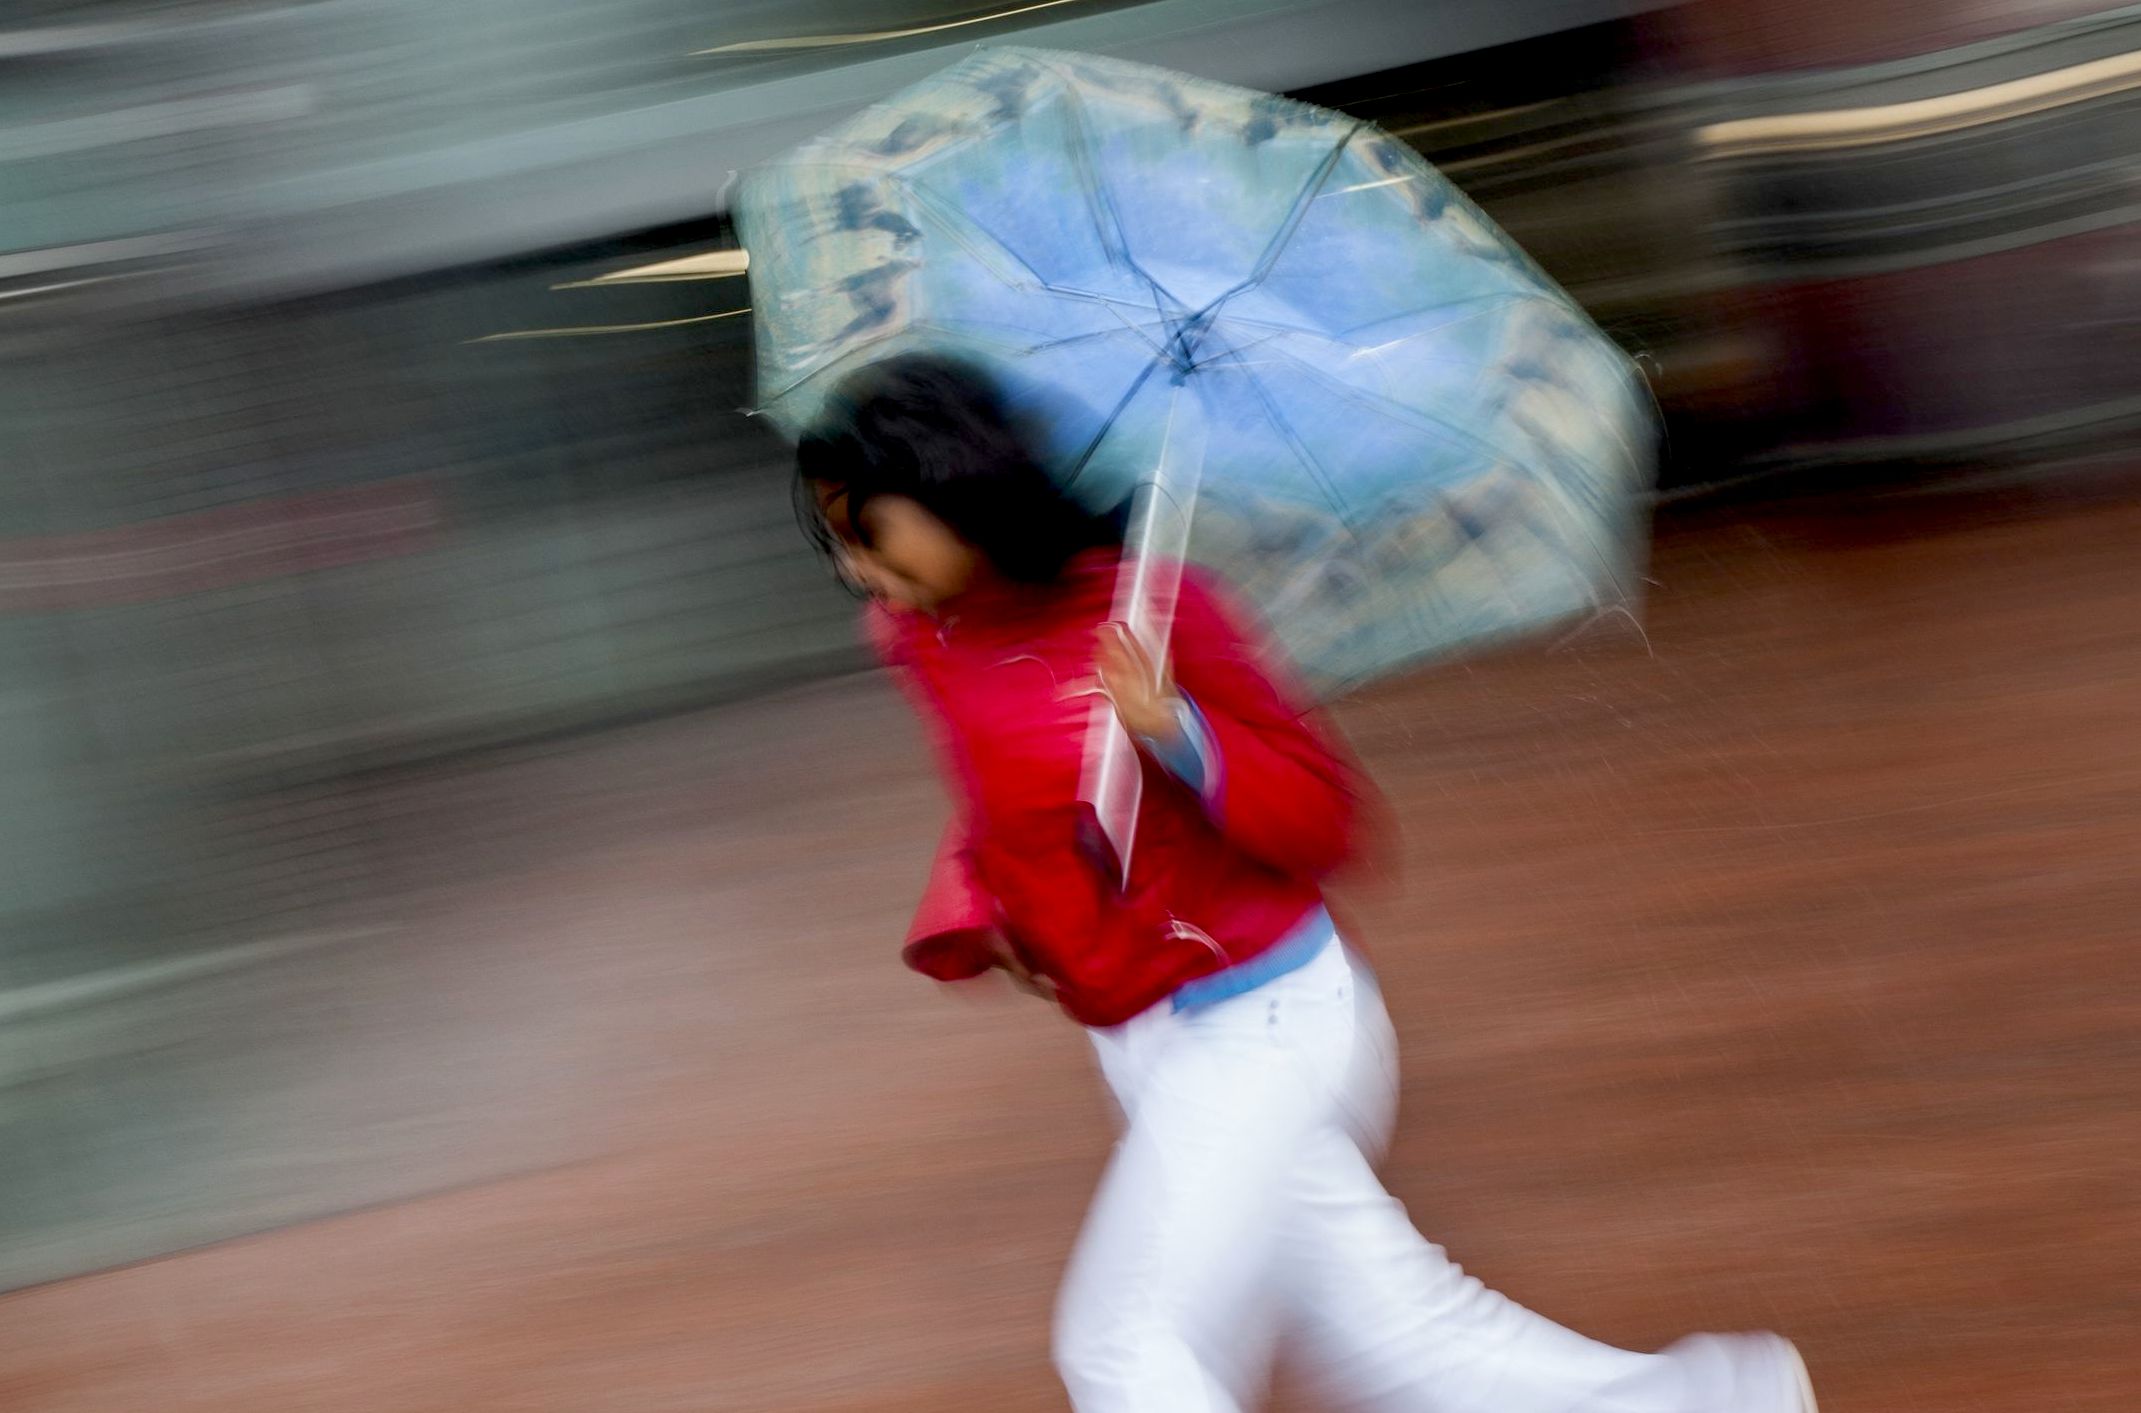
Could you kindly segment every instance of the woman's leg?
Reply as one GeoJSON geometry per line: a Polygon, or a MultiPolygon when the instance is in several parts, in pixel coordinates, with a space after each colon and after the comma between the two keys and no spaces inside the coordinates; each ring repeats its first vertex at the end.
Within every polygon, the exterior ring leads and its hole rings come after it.
{"type": "Polygon", "coordinates": [[[1604,1391],[1644,1374],[1653,1357],[1620,1350],[1574,1334],[1483,1286],[1414,1229],[1401,1205],[1383,1190],[1364,1156],[1346,1135],[1327,1129],[1307,1145],[1291,1176],[1277,1265],[1294,1326],[1317,1381],[1345,1406],[1417,1413],[1636,1413],[1641,1408],[1676,1413],[1682,1405],[1603,1400],[1604,1391]]]}
{"type": "Polygon", "coordinates": [[[1812,1413],[1791,1346],[1773,1336],[1697,1336],[1655,1356],[1626,1351],[1583,1337],[1505,1298],[1466,1273],[1413,1227],[1402,1206],[1383,1189],[1360,1145],[1377,1146],[1394,1086],[1395,1053],[1379,998],[1364,984],[1355,1010],[1357,1049],[1344,1075],[1341,1109],[1355,1124],[1323,1126],[1303,1147],[1287,1179],[1274,1271],[1292,1325],[1316,1375],[1341,1406],[1401,1413],[1812,1413]]]}
{"type": "Polygon", "coordinates": [[[1273,1033],[1255,993],[1192,1015],[1155,1012],[1094,1039],[1127,1124],[1090,1208],[1058,1299],[1055,1360],[1077,1413],[1233,1413],[1260,1400],[1276,1313],[1269,1262],[1281,1215],[1282,1183],[1293,1158],[1327,1114],[1328,1099],[1273,1033]]]}

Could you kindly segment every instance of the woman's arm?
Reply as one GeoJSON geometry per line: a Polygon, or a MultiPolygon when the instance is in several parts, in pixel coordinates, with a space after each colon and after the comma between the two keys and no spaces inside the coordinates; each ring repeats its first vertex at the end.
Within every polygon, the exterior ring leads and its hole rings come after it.
{"type": "Polygon", "coordinates": [[[925,688],[916,680],[908,650],[906,616],[874,603],[864,609],[863,630],[867,643],[898,681],[931,739],[941,772],[954,794],[954,815],[945,828],[902,946],[902,959],[911,969],[941,981],[968,980],[1002,965],[1003,946],[998,935],[995,901],[975,873],[972,812],[942,736],[943,726],[925,688]]]}
{"type": "Polygon", "coordinates": [[[1001,963],[994,902],[974,873],[969,822],[962,811],[948,824],[902,947],[902,959],[911,969],[943,982],[976,978],[1001,963]]]}
{"type": "Polygon", "coordinates": [[[1198,794],[1223,838],[1274,870],[1320,878],[1350,857],[1368,788],[1359,772],[1330,736],[1278,660],[1202,576],[1185,573],[1175,610],[1168,671],[1156,673],[1119,629],[1103,637],[1102,674],[1125,726],[1157,760],[1198,794]]]}

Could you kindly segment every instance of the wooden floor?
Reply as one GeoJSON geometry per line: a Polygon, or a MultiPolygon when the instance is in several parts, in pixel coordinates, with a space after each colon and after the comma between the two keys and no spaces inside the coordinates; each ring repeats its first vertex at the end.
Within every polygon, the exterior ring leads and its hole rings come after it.
{"type": "MultiPolygon", "coordinates": [[[[2129,483],[1683,512],[1660,525],[1647,637],[1614,628],[1377,690],[1343,718],[1397,803],[1403,836],[1390,868],[1347,896],[1386,982],[1405,1049],[1406,1109],[1387,1177],[1422,1227],[1493,1284],[1589,1334],[1651,1347],[1693,1328],[1777,1327],[1801,1339],[1830,1413],[2042,1413],[2133,1409],[2141,1386],[2141,543],[2141,496],[2129,483]]],[[[1103,1109],[1077,1034],[1029,1001],[950,998],[897,971],[891,950],[941,808],[896,701],[870,679],[376,788],[401,829],[381,956],[426,994],[424,1015],[497,1033],[487,1108],[437,1140],[480,1148],[501,1126],[542,1135],[543,1162],[500,1162],[453,1188],[0,1298],[0,1406],[12,1413],[789,1410],[1061,1409],[1044,1350],[1050,1289],[1107,1143],[1103,1109]]],[[[350,1003],[409,1014],[391,990],[350,1003]]]]}

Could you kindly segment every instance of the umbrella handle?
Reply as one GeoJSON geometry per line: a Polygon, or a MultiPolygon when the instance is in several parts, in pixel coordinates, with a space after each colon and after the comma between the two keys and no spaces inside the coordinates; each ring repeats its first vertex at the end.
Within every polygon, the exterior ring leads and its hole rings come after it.
{"type": "MultiPolygon", "coordinates": [[[[1160,452],[1151,475],[1137,486],[1111,612],[1114,620],[1124,625],[1158,671],[1164,669],[1184,556],[1187,551],[1196,495],[1205,466],[1206,424],[1200,399],[1180,382],[1172,390],[1160,452]]],[[[1087,727],[1079,793],[1084,844],[1119,887],[1127,883],[1142,788],[1142,769],[1135,747],[1107,699],[1097,698],[1087,727]]]]}

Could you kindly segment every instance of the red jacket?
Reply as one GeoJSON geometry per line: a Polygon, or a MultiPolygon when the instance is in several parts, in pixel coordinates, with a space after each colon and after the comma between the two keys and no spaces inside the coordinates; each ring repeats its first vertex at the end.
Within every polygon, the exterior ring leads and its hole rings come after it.
{"type": "Polygon", "coordinates": [[[1350,854],[1365,788],[1358,773],[1204,575],[1185,571],[1172,631],[1171,664],[1177,686],[1202,712],[1217,758],[1217,777],[1202,798],[1148,760],[1128,882],[1119,890],[1081,846],[1076,795],[1095,683],[1096,630],[1109,618],[1118,556],[1097,552],[1079,557],[1055,585],[974,590],[945,620],[876,606],[870,613],[870,635],[881,656],[898,671],[936,737],[957,806],[903,950],[908,966],[943,981],[976,977],[992,965],[991,937],[1002,936],[1034,972],[1051,980],[1066,1012],[1087,1025],[1106,1026],[1125,1021],[1192,979],[1257,956],[1322,904],[1319,880],[1350,854]]]}

